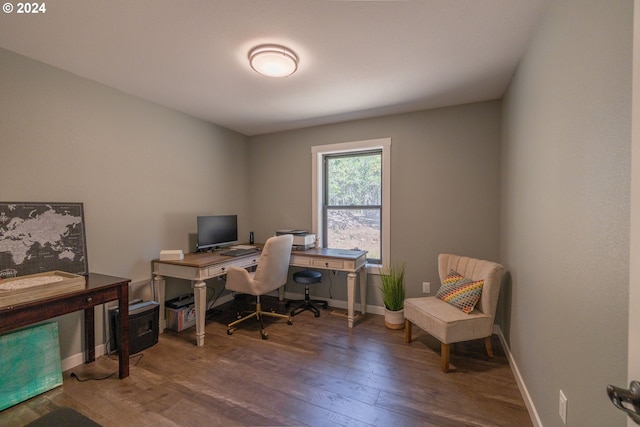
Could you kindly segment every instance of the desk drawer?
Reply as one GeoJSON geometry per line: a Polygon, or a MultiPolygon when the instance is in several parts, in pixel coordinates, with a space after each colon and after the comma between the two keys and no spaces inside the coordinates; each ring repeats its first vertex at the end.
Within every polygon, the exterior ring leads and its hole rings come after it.
{"type": "Polygon", "coordinates": [[[259,255],[258,257],[244,257],[232,262],[230,262],[223,266],[212,266],[207,269],[207,277],[215,277],[225,275],[227,271],[230,267],[242,268],[246,268],[251,267],[257,265],[259,259],[259,255]]]}
{"type": "MultiPolygon", "coordinates": [[[[113,288],[105,291],[96,292],[86,295],[73,296],[65,299],[62,303],[74,311],[90,308],[110,301],[118,300],[118,288],[113,288]]],[[[42,309],[46,311],[46,308],[42,309]]]]}
{"type": "Polygon", "coordinates": [[[290,261],[290,265],[298,266],[307,267],[311,265],[311,258],[302,256],[295,255],[291,255],[290,261]]]}
{"type": "Polygon", "coordinates": [[[324,259],[318,258],[320,259],[312,259],[312,266],[321,268],[325,268],[338,270],[342,270],[344,267],[344,261],[332,259],[324,259]]]}
{"type": "Polygon", "coordinates": [[[208,267],[205,277],[215,277],[220,276],[226,274],[226,269],[228,269],[224,266],[216,266],[212,267],[208,267]]]}

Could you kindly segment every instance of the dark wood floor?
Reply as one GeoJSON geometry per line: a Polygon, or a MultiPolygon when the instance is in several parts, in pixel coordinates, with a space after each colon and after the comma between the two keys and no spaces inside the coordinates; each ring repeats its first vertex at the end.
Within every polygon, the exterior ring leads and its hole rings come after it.
{"type": "MultiPolygon", "coordinates": [[[[267,319],[268,340],[261,340],[256,320],[246,322],[231,336],[227,336],[225,323],[232,320],[241,301],[226,303],[224,313],[211,316],[206,325],[206,341],[204,347],[196,348],[194,327],[178,334],[170,331],[160,335],[158,344],[131,357],[131,376],[123,380],[117,379],[117,361],[105,355],[93,363],[64,372],[64,385],[0,413],[0,426],[21,426],[59,407],[72,407],[104,426],[465,426],[533,426],[497,337],[492,337],[496,358],[487,359],[482,341],[458,344],[451,350],[452,371],[446,375],[439,370],[439,343],[416,327],[412,344],[404,343],[404,330],[394,331],[385,328],[382,316],[369,314],[359,319],[353,329],[349,329],[342,310],[325,309],[318,319],[309,311],[296,315],[292,326],[281,320],[267,319]]],[[[276,309],[285,313],[285,307],[273,299],[268,299],[276,309]]]]}

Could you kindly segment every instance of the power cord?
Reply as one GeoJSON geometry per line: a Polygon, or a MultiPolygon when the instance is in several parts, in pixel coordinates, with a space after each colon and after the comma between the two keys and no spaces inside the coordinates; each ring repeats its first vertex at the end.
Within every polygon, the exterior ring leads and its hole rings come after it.
{"type": "Polygon", "coordinates": [[[212,305],[211,302],[213,299],[213,303],[214,305],[222,292],[222,288],[220,291],[216,296],[216,290],[214,287],[207,285],[208,290],[209,289],[212,289],[213,293],[212,295],[207,302],[207,307],[211,305],[212,305]]]}
{"type": "Polygon", "coordinates": [[[207,309],[206,314],[208,320],[211,316],[218,315],[219,315],[223,313],[223,311],[219,309],[214,309],[213,307],[218,299],[222,293],[224,289],[224,288],[220,289],[220,293],[219,291],[216,296],[216,290],[214,287],[207,285],[207,289],[212,289],[213,293],[212,295],[207,302],[207,303],[206,307],[212,307],[211,309],[207,309]]]}
{"type": "Polygon", "coordinates": [[[79,382],[84,382],[92,380],[98,380],[96,381],[104,380],[110,378],[118,373],[119,372],[114,372],[103,377],[94,377],[80,378],[75,372],[71,372],[70,376],[75,379],[79,382]]]}

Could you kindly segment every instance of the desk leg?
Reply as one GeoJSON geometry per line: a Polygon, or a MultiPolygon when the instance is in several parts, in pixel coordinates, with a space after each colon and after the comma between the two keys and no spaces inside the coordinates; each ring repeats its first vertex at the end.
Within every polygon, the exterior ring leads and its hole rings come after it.
{"type": "Polygon", "coordinates": [[[347,295],[348,317],[348,327],[353,328],[355,316],[355,285],[357,274],[353,272],[349,272],[347,276],[347,295]]]}
{"type": "Polygon", "coordinates": [[[93,306],[88,308],[84,309],[85,342],[86,348],[86,356],[85,363],[90,363],[95,361],[95,311],[94,313],[95,307],[93,306]]]}
{"type": "Polygon", "coordinates": [[[197,346],[204,346],[206,312],[206,283],[203,281],[198,281],[193,284],[194,290],[194,298],[196,317],[196,342],[197,346]]]}
{"type": "Polygon", "coordinates": [[[164,277],[159,275],[155,275],[153,279],[153,297],[155,301],[159,303],[159,333],[163,333],[166,326],[165,313],[166,315],[165,306],[165,289],[166,283],[164,277]]]}
{"type": "Polygon", "coordinates": [[[120,286],[118,291],[120,318],[120,329],[118,338],[119,360],[119,378],[122,379],[129,376],[129,352],[130,348],[129,343],[129,286],[128,282],[120,286]]]}
{"type": "Polygon", "coordinates": [[[363,316],[366,312],[366,298],[367,282],[367,278],[366,267],[362,267],[359,272],[360,280],[360,286],[361,308],[361,313],[363,316]]]}

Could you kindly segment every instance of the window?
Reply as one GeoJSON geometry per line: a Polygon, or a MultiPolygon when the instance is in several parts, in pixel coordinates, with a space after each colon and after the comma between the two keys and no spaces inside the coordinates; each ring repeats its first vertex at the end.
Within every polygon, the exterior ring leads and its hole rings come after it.
{"type": "Polygon", "coordinates": [[[382,172],[381,168],[382,160],[382,149],[372,151],[362,151],[338,154],[328,154],[324,156],[323,165],[323,210],[322,214],[323,232],[323,246],[333,248],[366,250],[368,262],[377,264],[381,263],[381,248],[382,172]]]}
{"type": "Polygon", "coordinates": [[[368,251],[367,257],[368,267],[373,268],[386,264],[389,258],[389,226],[390,148],[391,142],[390,138],[379,139],[312,147],[313,163],[313,227],[322,246],[343,249],[351,249],[356,248],[368,251]]]}

